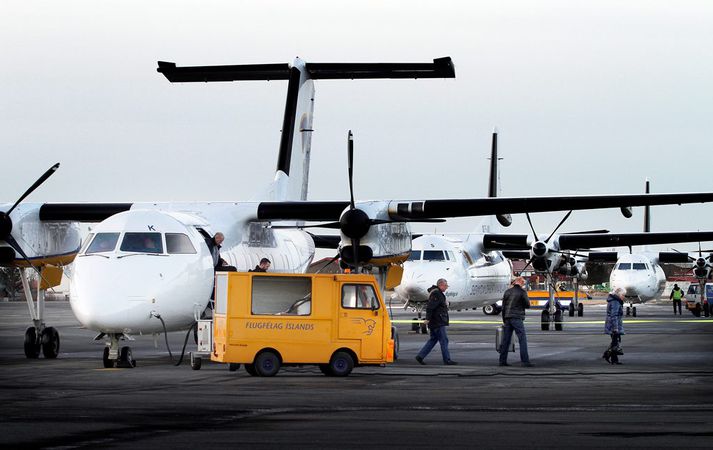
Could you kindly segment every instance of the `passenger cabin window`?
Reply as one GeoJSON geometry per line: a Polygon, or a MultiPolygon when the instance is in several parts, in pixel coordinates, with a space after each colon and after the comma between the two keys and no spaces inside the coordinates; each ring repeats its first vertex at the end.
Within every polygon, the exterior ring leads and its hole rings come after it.
{"type": "Polygon", "coordinates": [[[342,307],[354,309],[379,309],[379,303],[373,287],[369,285],[346,284],[342,286],[342,307]]]}
{"type": "Polygon", "coordinates": [[[252,278],[252,300],[251,311],[253,315],[282,315],[305,316],[311,314],[311,304],[312,290],[311,279],[306,277],[257,276],[252,278]]]}
{"type": "Polygon", "coordinates": [[[167,253],[172,254],[193,254],[197,253],[188,236],[184,234],[180,233],[166,233],[166,243],[167,253]]]}
{"type": "Polygon", "coordinates": [[[163,253],[163,245],[160,233],[150,232],[127,232],[124,236],[120,249],[121,251],[130,252],[153,253],[163,253]]]}
{"type": "Polygon", "coordinates": [[[431,250],[425,250],[424,252],[423,259],[429,261],[443,261],[445,260],[444,253],[443,251],[437,250],[439,251],[431,250]]]}
{"type": "Polygon", "coordinates": [[[421,251],[416,251],[412,250],[408,259],[408,261],[416,261],[421,259],[421,251]]]}
{"type": "Polygon", "coordinates": [[[96,235],[87,249],[86,254],[99,253],[106,252],[110,252],[114,250],[118,241],[119,233],[97,233],[96,235]]]}
{"type": "Polygon", "coordinates": [[[622,270],[631,270],[631,263],[620,263],[617,268],[617,269],[622,270]]]}
{"type": "Polygon", "coordinates": [[[633,263],[633,270],[646,270],[646,264],[644,263],[633,263]]]}

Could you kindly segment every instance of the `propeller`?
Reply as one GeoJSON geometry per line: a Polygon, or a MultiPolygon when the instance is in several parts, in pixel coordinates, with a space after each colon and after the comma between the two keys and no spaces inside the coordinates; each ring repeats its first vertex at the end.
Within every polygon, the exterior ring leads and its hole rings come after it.
{"type": "Polygon", "coordinates": [[[28,196],[41,185],[51,176],[56,172],[60,165],[59,163],[56,163],[37,179],[19,198],[6,212],[0,212],[0,239],[4,240],[12,249],[24,259],[26,263],[36,271],[40,277],[44,280],[41,271],[35,266],[32,263],[17,241],[12,235],[13,223],[10,215],[15,208],[28,196]]]}

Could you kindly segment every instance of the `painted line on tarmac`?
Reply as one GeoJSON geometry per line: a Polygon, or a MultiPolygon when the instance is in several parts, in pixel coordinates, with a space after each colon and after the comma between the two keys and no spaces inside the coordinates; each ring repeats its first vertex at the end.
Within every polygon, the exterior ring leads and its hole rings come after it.
{"type": "MultiPolygon", "coordinates": [[[[639,324],[660,323],[699,323],[713,324],[713,320],[693,320],[649,319],[642,319],[640,320],[624,320],[623,323],[631,325],[639,324]]],[[[490,324],[499,325],[503,322],[496,321],[476,320],[450,320],[449,324],[481,325],[486,325],[490,324]]],[[[606,322],[603,320],[598,320],[596,321],[565,321],[560,323],[570,325],[602,325],[606,322]]],[[[421,323],[417,321],[396,319],[398,320],[391,320],[392,323],[401,324],[421,323]]]]}

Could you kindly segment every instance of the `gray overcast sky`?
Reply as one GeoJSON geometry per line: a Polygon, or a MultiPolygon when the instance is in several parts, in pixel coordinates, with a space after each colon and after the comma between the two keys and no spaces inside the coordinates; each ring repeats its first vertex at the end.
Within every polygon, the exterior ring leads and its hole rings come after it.
{"type": "MultiPolygon", "coordinates": [[[[273,176],[287,83],[261,82],[170,85],[156,70],[157,59],[184,65],[290,62],[296,55],[313,62],[425,62],[444,55],[453,57],[457,77],[453,80],[395,80],[317,81],[310,195],[312,199],[347,199],[346,134],[352,128],[356,136],[355,193],[359,199],[472,197],[486,195],[487,159],[493,127],[500,130],[502,196],[641,192],[648,176],[655,192],[713,191],[713,3],[706,1],[544,1],[440,2],[428,1],[303,2],[131,1],[4,1],[0,10],[0,133],[5,177],[0,188],[1,201],[14,201],[47,167],[60,160],[61,170],[27,200],[38,201],[247,200],[273,176]]],[[[653,208],[653,231],[713,228],[713,205],[653,208]]],[[[574,213],[565,229],[572,230],[607,227],[614,231],[640,231],[643,216],[638,209],[633,219],[625,221],[617,211],[574,213]]],[[[541,234],[549,231],[564,213],[536,215],[534,222],[541,234]]],[[[435,227],[440,231],[470,231],[477,220],[460,219],[435,227]]],[[[512,232],[528,232],[525,216],[516,216],[512,232]]],[[[416,225],[416,231],[433,231],[434,225],[416,225]]]]}

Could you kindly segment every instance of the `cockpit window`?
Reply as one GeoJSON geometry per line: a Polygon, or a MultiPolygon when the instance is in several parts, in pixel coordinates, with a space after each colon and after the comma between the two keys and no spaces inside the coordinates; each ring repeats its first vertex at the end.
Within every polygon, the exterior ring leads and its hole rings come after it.
{"type": "Polygon", "coordinates": [[[131,252],[154,253],[163,253],[163,246],[160,233],[140,232],[127,232],[124,236],[120,249],[122,251],[131,252]]]}
{"type": "Polygon", "coordinates": [[[89,233],[82,244],[82,246],[80,250],[80,253],[84,253],[93,239],[94,233],[89,233]]]}
{"type": "Polygon", "coordinates": [[[180,233],[166,233],[166,241],[167,253],[172,254],[195,254],[196,251],[189,238],[187,235],[180,233]]]}
{"type": "Polygon", "coordinates": [[[633,263],[633,270],[646,270],[646,264],[644,263],[633,263]]]}
{"type": "Polygon", "coordinates": [[[412,250],[408,259],[408,261],[416,261],[421,259],[421,251],[419,250],[412,250]]]}
{"type": "Polygon", "coordinates": [[[109,252],[113,251],[115,248],[119,237],[119,233],[97,233],[96,235],[87,249],[86,254],[109,252]]]}
{"type": "Polygon", "coordinates": [[[423,259],[429,261],[443,261],[445,260],[444,253],[443,251],[437,250],[439,251],[431,250],[425,250],[423,255],[423,259]]]}
{"type": "Polygon", "coordinates": [[[620,263],[617,267],[618,270],[631,270],[631,263],[620,263]]]}

